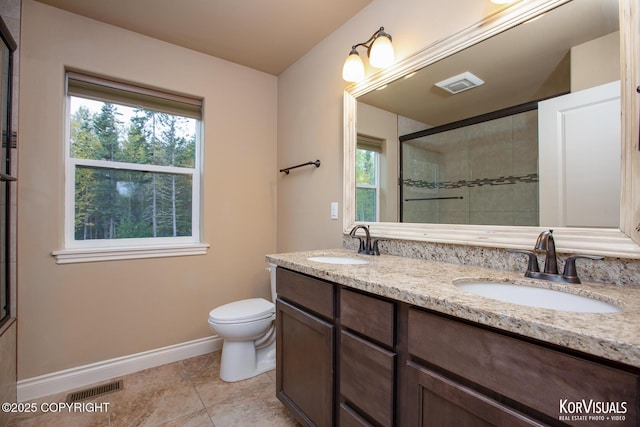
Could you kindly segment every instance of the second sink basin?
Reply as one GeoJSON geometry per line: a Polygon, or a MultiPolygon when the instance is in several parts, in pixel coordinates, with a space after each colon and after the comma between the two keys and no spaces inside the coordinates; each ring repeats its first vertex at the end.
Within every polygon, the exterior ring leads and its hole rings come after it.
{"type": "Polygon", "coordinates": [[[330,264],[355,265],[362,264],[368,264],[368,261],[361,259],[352,257],[334,256],[317,256],[315,257],[311,257],[307,258],[307,260],[315,262],[330,264]]]}
{"type": "Polygon", "coordinates": [[[454,284],[459,289],[473,294],[505,302],[533,307],[544,308],[555,310],[564,311],[588,313],[611,313],[620,312],[621,308],[616,305],[585,296],[544,288],[504,283],[484,282],[466,282],[454,284]]]}

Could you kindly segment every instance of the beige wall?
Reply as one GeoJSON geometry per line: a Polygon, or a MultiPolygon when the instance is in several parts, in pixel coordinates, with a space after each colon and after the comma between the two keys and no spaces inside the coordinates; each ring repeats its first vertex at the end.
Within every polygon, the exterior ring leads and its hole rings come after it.
{"type": "Polygon", "coordinates": [[[342,209],[342,113],[343,91],[348,85],[341,78],[342,65],[352,45],[366,40],[381,24],[392,36],[397,59],[405,58],[425,46],[477,22],[497,8],[488,0],[454,0],[447,2],[431,0],[375,0],[369,5],[278,77],[278,168],[318,158],[323,162],[318,170],[306,169],[278,176],[278,248],[281,252],[342,246],[342,217],[338,222],[329,218],[330,201],[339,201],[342,209]]]}
{"type": "Polygon", "coordinates": [[[31,0],[23,0],[20,126],[18,293],[18,378],[22,379],[209,336],[208,312],[216,306],[237,299],[255,296],[267,297],[269,280],[264,255],[276,250],[276,171],[277,78],[269,75],[52,8],[31,0]],[[63,79],[65,66],[205,98],[204,124],[203,237],[211,246],[207,255],[180,257],[57,265],[50,252],[62,248],[64,114],[63,109],[63,79]]]}
{"type": "Polygon", "coordinates": [[[615,32],[610,34],[576,46],[571,49],[571,92],[575,92],[614,81],[620,80],[620,32],[615,32]]]}

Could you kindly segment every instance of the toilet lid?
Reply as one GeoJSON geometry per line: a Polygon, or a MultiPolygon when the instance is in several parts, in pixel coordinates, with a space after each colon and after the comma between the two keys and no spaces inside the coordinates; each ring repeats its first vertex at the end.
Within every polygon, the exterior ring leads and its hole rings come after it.
{"type": "Polygon", "coordinates": [[[221,323],[246,322],[246,321],[257,320],[271,316],[275,312],[273,303],[262,298],[251,298],[226,304],[216,308],[209,313],[209,319],[214,322],[221,323]]]}

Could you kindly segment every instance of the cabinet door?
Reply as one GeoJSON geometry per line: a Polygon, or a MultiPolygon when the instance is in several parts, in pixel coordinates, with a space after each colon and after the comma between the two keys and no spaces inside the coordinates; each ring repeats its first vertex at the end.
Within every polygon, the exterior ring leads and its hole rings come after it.
{"type": "Polygon", "coordinates": [[[277,317],[276,323],[277,327],[276,340],[277,349],[276,380],[277,396],[294,414],[303,425],[314,426],[332,426],[334,418],[334,364],[333,360],[334,344],[334,326],[327,322],[279,299],[276,303],[277,317]]]}
{"type": "Polygon", "coordinates": [[[407,367],[409,373],[408,377],[409,397],[409,426],[426,426],[440,427],[445,426],[468,427],[503,426],[507,427],[530,426],[540,426],[544,425],[473,390],[459,384],[430,370],[411,363],[407,367]]]}

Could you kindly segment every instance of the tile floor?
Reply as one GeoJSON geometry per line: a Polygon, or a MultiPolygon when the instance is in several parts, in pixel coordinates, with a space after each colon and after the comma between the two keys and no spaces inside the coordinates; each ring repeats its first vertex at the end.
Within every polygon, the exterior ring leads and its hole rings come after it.
{"type": "MultiPolygon", "coordinates": [[[[94,403],[109,402],[105,412],[71,412],[23,414],[13,416],[9,421],[9,426],[79,427],[84,426],[154,426],[198,427],[202,426],[229,427],[257,426],[264,427],[299,426],[293,418],[275,396],[275,370],[250,379],[234,383],[226,383],[219,379],[220,351],[123,376],[123,390],[84,401],[94,403]]],[[[68,392],[35,400],[36,407],[49,403],[64,402],[68,392]]]]}

